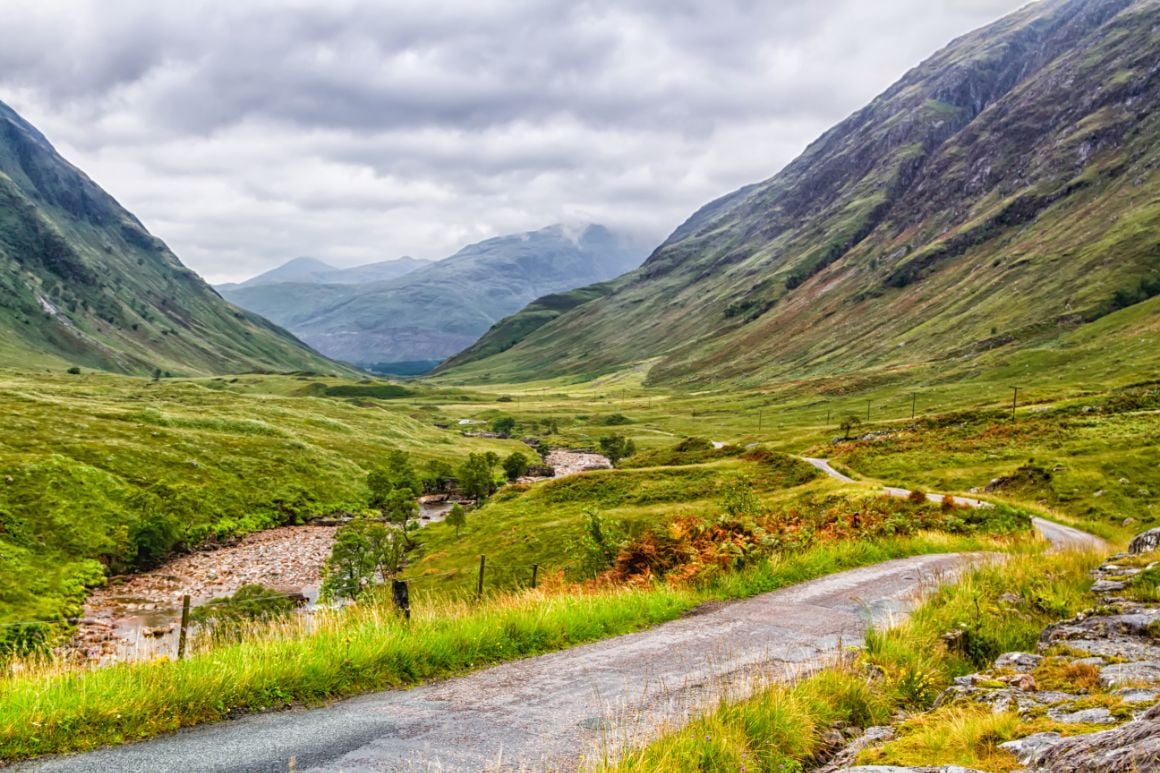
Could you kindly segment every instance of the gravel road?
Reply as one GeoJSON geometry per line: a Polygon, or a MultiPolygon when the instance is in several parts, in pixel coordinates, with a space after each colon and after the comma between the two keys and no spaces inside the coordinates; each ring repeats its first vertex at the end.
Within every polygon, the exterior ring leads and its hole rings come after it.
{"type": "MultiPolygon", "coordinates": [[[[848,571],[743,601],[716,604],[649,630],[507,664],[407,691],[391,691],[350,699],[324,708],[257,715],[184,731],[150,741],[80,755],[45,759],[18,766],[17,770],[95,772],[332,770],[336,771],[574,770],[627,743],[643,740],[668,721],[677,721],[725,696],[741,697],[765,680],[785,679],[821,666],[847,643],[859,643],[868,625],[900,620],[924,589],[951,578],[980,554],[919,556],[848,571]]],[[[1090,535],[1046,522],[1038,522],[1046,537],[1063,546],[1094,541],[1090,535]]],[[[808,461],[837,478],[849,480],[820,459],[808,461]]]]}

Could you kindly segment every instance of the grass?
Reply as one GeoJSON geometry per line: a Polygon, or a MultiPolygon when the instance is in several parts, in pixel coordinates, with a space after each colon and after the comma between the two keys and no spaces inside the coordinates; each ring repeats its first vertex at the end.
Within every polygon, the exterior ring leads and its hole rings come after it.
{"type": "MultiPolygon", "coordinates": [[[[688,770],[796,771],[834,751],[826,742],[826,731],[842,727],[865,727],[888,722],[896,711],[925,709],[953,677],[986,666],[1003,651],[1032,649],[1043,626],[1077,612],[1091,602],[1089,571],[1100,559],[1084,552],[1018,556],[971,570],[957,583],[939,588],[902,624],[889,630],[868,632],[864,649],[797,683],[773,685],[742,701],[723,702],[716,709],[605,766],[619,771],[688,770]]],[[[930,765],[956,764],[988,770],[1013,770],[1015,759],[996,748],[998,743],[1027,733],[1029,727],[1014,714],[993,714],[989,707],[952,706],[917,716],[899,730],[899,739],[880,749],[864,752],[858,761],[863,764],[930,765]]],[[[1030,732],[1046,729],[1047,721],[1040,719],[1030,732]]]]}
{"type": "Polygon", "coordinates": [[[93,374],[70,376],[0,373],[0,517],[0,623],[30,620],[60,621],[77,613],[87,585],[101,583],[103,576],[162,558],[167,552],[336,512],[366,509],[366,476],[391,449],[407,449],[419,463],[428,458],[454,462],[470,453],[492,450],[505,455],[522,444],[464,437],[411,415],[415,407],[398,405],[396,400],[326,398],[316,393],[342,387],[380,390],[392,385],[347,384],[335,378],[258,376],[160,381],[93,374]]]}
{"type": "Polygon", "coordinates": [[[207,645],[182,662],[159,661],[86,670],[59,663],[28,664],[0,679],[0,759],[10,760],[126,742],[243,713],[325,701],[372,690],[399,687],[644,628],[676,617],[709,600],[745,597],[846,569],[915,554],[1000,548],[1005,543],[984,536],[958,537],[938,533],[866,542],[824,544],[795,555],[777,556],[702,586],[651,585],[645,588],[577,587],[548,582],[547,588],[489,595],[480,605],[442,595],[417,594],[411,622],[405,624],[387,604],[369,602],[343,611],[321,615],[312,627],[301,619],[258,626],[242,642],[228,645],[207,645]]]}

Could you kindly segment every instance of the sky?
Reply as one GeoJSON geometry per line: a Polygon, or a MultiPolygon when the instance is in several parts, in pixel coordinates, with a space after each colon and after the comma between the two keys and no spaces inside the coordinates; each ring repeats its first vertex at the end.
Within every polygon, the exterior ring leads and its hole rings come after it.
{"type": "Polygon", "coordinates": [[[182,0],[4,0],[0,5],[0,98],[39,128],[62,152],[169,244],[183,262],[213,282],[240,281],[303,254],[345,267],[407,255],[435,260],[483,238],[564,223],[599,222],[654,246],[700,206],[743,185],[770,177],[816,138],[951,40],[1027,4],[1025,0],[379,0],[182,0]]]}

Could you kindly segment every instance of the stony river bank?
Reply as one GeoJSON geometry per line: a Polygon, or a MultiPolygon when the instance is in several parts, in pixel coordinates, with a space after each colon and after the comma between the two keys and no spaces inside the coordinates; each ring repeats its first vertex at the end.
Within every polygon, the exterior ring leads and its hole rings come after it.
{"type": "MultiPolygon", "coordinates": [[[[283,527],[245,536],[233,544],[179,556],[157,569],[111,580],[109,584],[92,592],[86,603],[84,613],[69,644],[64,649],[70,656],[104,663],[172,656],[177,652],[180,611],[183,596],[189,595],[194,606],[231,594],[248,584],[261,584],[283,593],[303,595],[310,606],[317,601],[322,567],[331,550],[337,526],[332,524],[283,527]]],[[[612,467],[606,457],[592,453],[556,450],[545,461],[558,477],[612,467]]],[[[446,495],[420,498],[420,527],[441,521],[454,503],[446,495]]]]}

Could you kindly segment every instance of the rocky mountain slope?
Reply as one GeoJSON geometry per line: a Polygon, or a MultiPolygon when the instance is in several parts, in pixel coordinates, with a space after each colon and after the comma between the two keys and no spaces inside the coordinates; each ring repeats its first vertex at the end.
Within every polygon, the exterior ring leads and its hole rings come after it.
{"type": "MultiPolygon", "coordinates": [[[[270,283],[251,281],[239,288],[223,290],[227,298],[284,326],[326,355],[357,364],[390,368],[391,364],[430,361],[432,365],[472,344],[496,322],[541,295],[565,291],[594,282],[606,281],[638,266],[645,252],[627,239],[595,224],[575,233],[558,225],[527,233],[498,237],[465,247],[454,255],[389,280],[359,284],[339,283],[332,279],[270,283]]],[[[317,272],[318,266],[298,266],[317,272]]]]}
{"type": "Polygon", "coordinates": [[[219,285],[215,288],[226,295],[245,289],[287,283],[312,283],[346,285],[389,280],[402,276],[415,270],[430,265],[430,261],[405,256],[397,259],[348,268],[338,268],[309,257],[299,257],[244,282],[219,285]]]}
{"type": "Polygon", "coordinates": [[[873,102],[825,134],[779,174],[706,205],[671,235],[638,270],[612,283],[580,307],[523,327],[514,338],[507,323],[447,367],[456,378],[508,380],[568,374],[596,374],[655,357],[650,377],[653,384],[731,380],[739,383],[958,359],[968,362],[979,353],[1046,345],[1087,322],[1160,293],[1160,4],[1153,0],[1045,0],[955,41],[906,75],[873,102]]]}
{"type": "Polygon", "coordinates": [[[62,158],[44,136],[7,106],[0,102],[0,366],[83,366],[129,373],[147,373],[155,369],[177,373],[218,373],[259,370],[316,370],[330,372],[338,367],[266,320],[228,304],[98,185],[62,158]]]}

